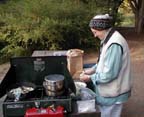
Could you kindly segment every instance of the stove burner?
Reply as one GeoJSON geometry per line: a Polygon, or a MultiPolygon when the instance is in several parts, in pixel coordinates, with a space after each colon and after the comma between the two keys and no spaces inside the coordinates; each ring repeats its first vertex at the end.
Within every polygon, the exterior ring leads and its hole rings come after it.
{"type": "MultiPolygon", "coordinates": [[[[35,90],[30,92],[26,94],[21,94],[19,102],[20,101],[27,101],[38,100],[42,100],[42,99],[46,100],[53,99],[65,99],[69,97],[70,96],[66,96],[68,95],[68,91],[66,89],[63,95],[59,96],[47,96],[46,92],[45,91],[44,87],[37,87],[35,90]]],[[[9,102],[13,102],[14,100],[14,98],[10,98],[8,96],[6,100],[9,102]]]]}

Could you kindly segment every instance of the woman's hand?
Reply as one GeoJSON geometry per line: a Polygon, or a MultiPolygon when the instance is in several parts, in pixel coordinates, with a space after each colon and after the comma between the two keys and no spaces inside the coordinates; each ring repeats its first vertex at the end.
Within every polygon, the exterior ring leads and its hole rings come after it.
{"type": "Polygon", "coordinates": [[[80,80],[84,82],[88,82],[92,79],[90,79],[90,75],[84,74],[86,73],[81,73],[80,76],[80,80]]]}
{"type": "Polygon", "coordinates": [[[93,68],[87,68],[83,70],[84,73],[88,75],[90,75],[94,73],[95,73],[95,69],[93,68]]]}

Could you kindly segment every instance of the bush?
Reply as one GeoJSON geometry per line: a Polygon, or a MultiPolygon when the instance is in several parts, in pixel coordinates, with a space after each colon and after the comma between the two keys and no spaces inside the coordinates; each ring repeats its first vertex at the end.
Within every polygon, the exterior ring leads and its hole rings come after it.
{"type": "Polygon", "coordinates": [[[5,44],[0,45],[1,49],[0,52],[1,58],[6,57],[8,58],[12,56],[19,56],[30,55],[35,50],[62,50],[74,48],[83,48],[94,47],[98,42],[93,39],[91,33],[89,29],[88,24],[92,16],[101,11],[100,7],[96,7],[97,5],[90,1],[80,0],[83,2],[78,2],[74,0],[9,0],[6,2],[0,4],[0,42],[2,42],[5,44]]]}

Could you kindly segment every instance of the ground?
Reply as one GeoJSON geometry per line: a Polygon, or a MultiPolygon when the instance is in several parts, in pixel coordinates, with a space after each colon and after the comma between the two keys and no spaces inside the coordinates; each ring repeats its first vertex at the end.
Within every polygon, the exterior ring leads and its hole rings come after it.
{"type": "MultiPolygon", "coordinates": [[[[144,35],[138,36],[133,30],[129,29],[124,29],[126,30],[119,31],[123,34],[127,41],[130,48],[132,70],[133,86],[132,91],[132,95],[130,99],[127,103],[125,103],[122,113],[122,117],[144,117],[144,92],[143,94],[144,88],[143,84],[144,82],[144,71],[143,73],[144,65],[144,35]]],[[[96,61],[97,53],[94,52],[84,53],[84,63],[92,63],[96,61]]],[[[0,79],[1,81],[7,71],[9,67],[9,65],[7,62],[6,64],[0,65],[0,79]]]]}

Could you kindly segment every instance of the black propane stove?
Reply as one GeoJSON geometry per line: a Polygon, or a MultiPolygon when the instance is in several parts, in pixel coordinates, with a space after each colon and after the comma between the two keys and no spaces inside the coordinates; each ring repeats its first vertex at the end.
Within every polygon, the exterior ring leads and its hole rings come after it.
{"type": "Polygon", "coordinates": [[[10,63],[11,66],[9,70],[0,85],[0,97],[4,96],[6,94],[12,89],[18,87],[21,83],[26,82],[30,82],[36,85],[36,88],[32,91],[29,92],[25,94],[21,94],[19,98],[20,99],[16,101],[12,98],[7,95],[3,103],[3,111],[4,117],[24,117],[25,114],[27,109],[35,107],[36,108],[46,108],[52,105],[56,106],[54,107],[60,106],[64,107],[64,110],[68,113],[72,111],[72,100],[70,95],[71,93],[75,93],[76,89],[75,88],[74,82],[67,68],[67,61],[66,56],[47,56],[43,57],[21,57],[11,58],[10,63]],[[57,96],[48,96],[45,91],[45,89],[43,86],[44,77],[50,74],[60,74],[64,76],[64,91],[61,95],[57,96]]]}

